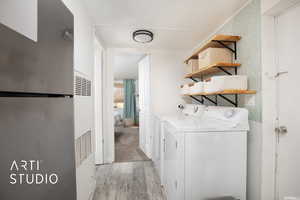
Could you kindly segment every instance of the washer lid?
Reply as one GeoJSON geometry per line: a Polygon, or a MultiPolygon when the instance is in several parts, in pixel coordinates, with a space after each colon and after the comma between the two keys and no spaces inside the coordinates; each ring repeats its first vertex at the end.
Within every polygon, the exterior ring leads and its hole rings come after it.
{"type": "Polygon", "coordinates": [[[248,124],[245,124],[235,125],[231,123],[225,122],[221,120],[214,119],[210,119],[200,120],[195,118],[193,119],[184,120],[176,119],[167,119],[166,122],[170,125],[176,129],[176,131],[187,132],[210,132],[237,131],[247,131],[250,129],[249,128],[248,124]]]}
{"type": "Polygon", "coordinates": [[[174,127],[178,131],[189,132],[202,131],[200,132],[209,131],[249,131],[248,116],[248,110],[242,108],[220,107],[207,107],[201,116],[193,116],[189,115],[189,116],[184,115],[165,118],[168,124],[174,127]]]}

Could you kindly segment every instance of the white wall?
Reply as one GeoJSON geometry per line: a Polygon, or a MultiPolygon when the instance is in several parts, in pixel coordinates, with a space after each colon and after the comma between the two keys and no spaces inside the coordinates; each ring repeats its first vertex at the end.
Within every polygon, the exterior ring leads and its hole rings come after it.
{"type": "MultiPolygon", "coordinates": [[[[80,0],[63,0],[67,7],[70,9],[74,16],[74,69],[84,77],[88,79],[93,81],[94,55],[94,34],[93,25],[84,7],[84,6],[80,0]]],[[[95,139],[94,128],[94,103],[92,97],[84,97],[74,96],[75,112],[75,138],[77,138],[89,130],[92,130],[92,141],[96,140],[95,139]]],[[[96,184],[95,175],[95,155],[94,153],[88,157],[76,170],[77,190],[77,200],[88,200],[92,196],[95,189],[96,184]]],[[[93,152],[95,152],[95,148],[93,145],[93,152]]]]}
{"type": "Polygon", "coordinates": [[[94,77],[93,76],[94,54],[94,30],[92,22],[83,4],[80,0],[63,0],[67,7],[70,9],[74,16],[74,68],[79,71],[85,74],[90,78],[94,77]]]}
{"type": "Polygon", "coordinates": [[[1,23],[22,34],[32,40],[37,41],[37,0],[28,0],[24,1],[16,0],[0,0],[0,23],[1,23]]]}
{"type": "Polygon", "coordinates": [[[169,52],[159,51],[154,51],[150,53],[150,71],[151,75],[150,79],[151,99],[151,110],[152,114],[157,115],[163,115],[175,113],[177,109],[177,105],[185,102],[182,97],[180,91],[180,86],[184,81],[185,68],[183,63],[185,52],[175,52],[167,51],[169,52]]]}
{"type": "Polygon", "coordinates": [[[116,80],[133,79],[137,79],[138,77],[138,63],[144,55],[138,54],[131,54],[122,53],[115,55],[114,62],[114,79],[116,80]]]}

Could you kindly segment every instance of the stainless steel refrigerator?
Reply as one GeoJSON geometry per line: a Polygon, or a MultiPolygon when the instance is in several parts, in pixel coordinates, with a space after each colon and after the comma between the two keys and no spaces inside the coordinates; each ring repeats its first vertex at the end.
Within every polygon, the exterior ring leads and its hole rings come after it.
{"type": "Polygon", "coordinates": [[[0,144],[0,200],[76,200],[76,183],[74,141],[73,74],[73,33],[74,17],[61,0],[38,0],[38,41],[34,42],[0,23],[0,144]]]}

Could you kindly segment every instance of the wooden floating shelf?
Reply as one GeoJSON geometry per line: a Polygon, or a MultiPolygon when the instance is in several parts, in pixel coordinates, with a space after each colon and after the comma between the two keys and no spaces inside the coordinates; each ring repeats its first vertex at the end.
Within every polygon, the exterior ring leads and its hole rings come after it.
{"type": "Polygon", "coordinates": [[[186,75],[185,78],[190,78],[194,77],[199,78],[203,75],[211,74],[214,73],[222,71],[217,67],[228,68],[235,68],[241,66],[241,64],[239,63],[215,63],[215,64],[205,67],[204,67],[197,71],[186,75]]]}
{"type": "MultiPolygon", "coordinates": [[[[241,94],[245,95],[250,94],[256,94],[256,90],[223,90],[223,91],[207,93],[203,92],[199,93],[191,93],[182,96],[188,96],[194,100],[202,104],[206,101],[212,103],[218,107],[218,97],[219,97],[236,107],[238,107],[238,95],[241,94]],[[226,97],[225,95],[234,95],[234,99],[226,97]],[[215,99],[210,97],[208,96],[215,96],[215,99]],[[201,96],[200,100],[197,96],[201,96]]],[[[237,43],[241,38],[240,36],[226,35],[216,35],[207,42],[199,48],[190,56],[183,62],[187,64],[190,59],[198,59],[198,55],[203,51],[209,48],[225,48],[232,52],[236,61],[237,59],[237,43]]],[[[237,75],[237,67],[240,67],[242,65],[239,63],[227,63],[219,62],[221,63],[216,63],[202,68],[195,72],[186,75],[185,78],[191,78],[195,83],[199,81],[195,78],[200,78],[203,82],[203,75],[214,74],[214,73],[223,72],[229,75],[237,75]],[[234,69],[234,72],[229,71],[228,69],[234,69]]]]}
{"type": "Polygon", "coordinates": [[[220,95],[227,95],[244,94],[256,94],[256,91],[254,90],[224,90],[224,91],[209,93],[202,92],[202,93],[187,94],[183,96],[203,96],[220,95]]]}
{"type": "Polygon", "coordinates": [[[222,48],[225,46],[223,46],[219,43],[215,41],[219,41],[224,43],[222,44],[227,44],[227,45],[232,43],[235,42],[239,41],[241,38],[240,36],[224,35],[216,35],[212,38],[202,46],[199,48],[190,56],[183,62],[187,63],[189,59],[196,59],[198,58],[198,54],[206,49],[211,47],[216,48],[222,48]]]}

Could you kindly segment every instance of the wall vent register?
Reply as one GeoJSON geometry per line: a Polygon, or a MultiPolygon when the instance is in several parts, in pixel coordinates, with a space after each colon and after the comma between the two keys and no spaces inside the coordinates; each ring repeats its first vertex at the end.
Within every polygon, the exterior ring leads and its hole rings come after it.
{"type": "Polygon", "coordinates": [[[74,89],[75,91],[75,95],[80,96],[91,96],[91,85],[92,87],[91,81],[80,76],[76,76],[75,79],[75,85],[74,83],[75,89],[74,89]]]}
{"type": "Polygon", "coordinates": [[[91,133],[91,129],[84,134],[76,139],[75,144],[76,163],[76,167],[79,167],[92,153],[92,146],[91,133]]]}

